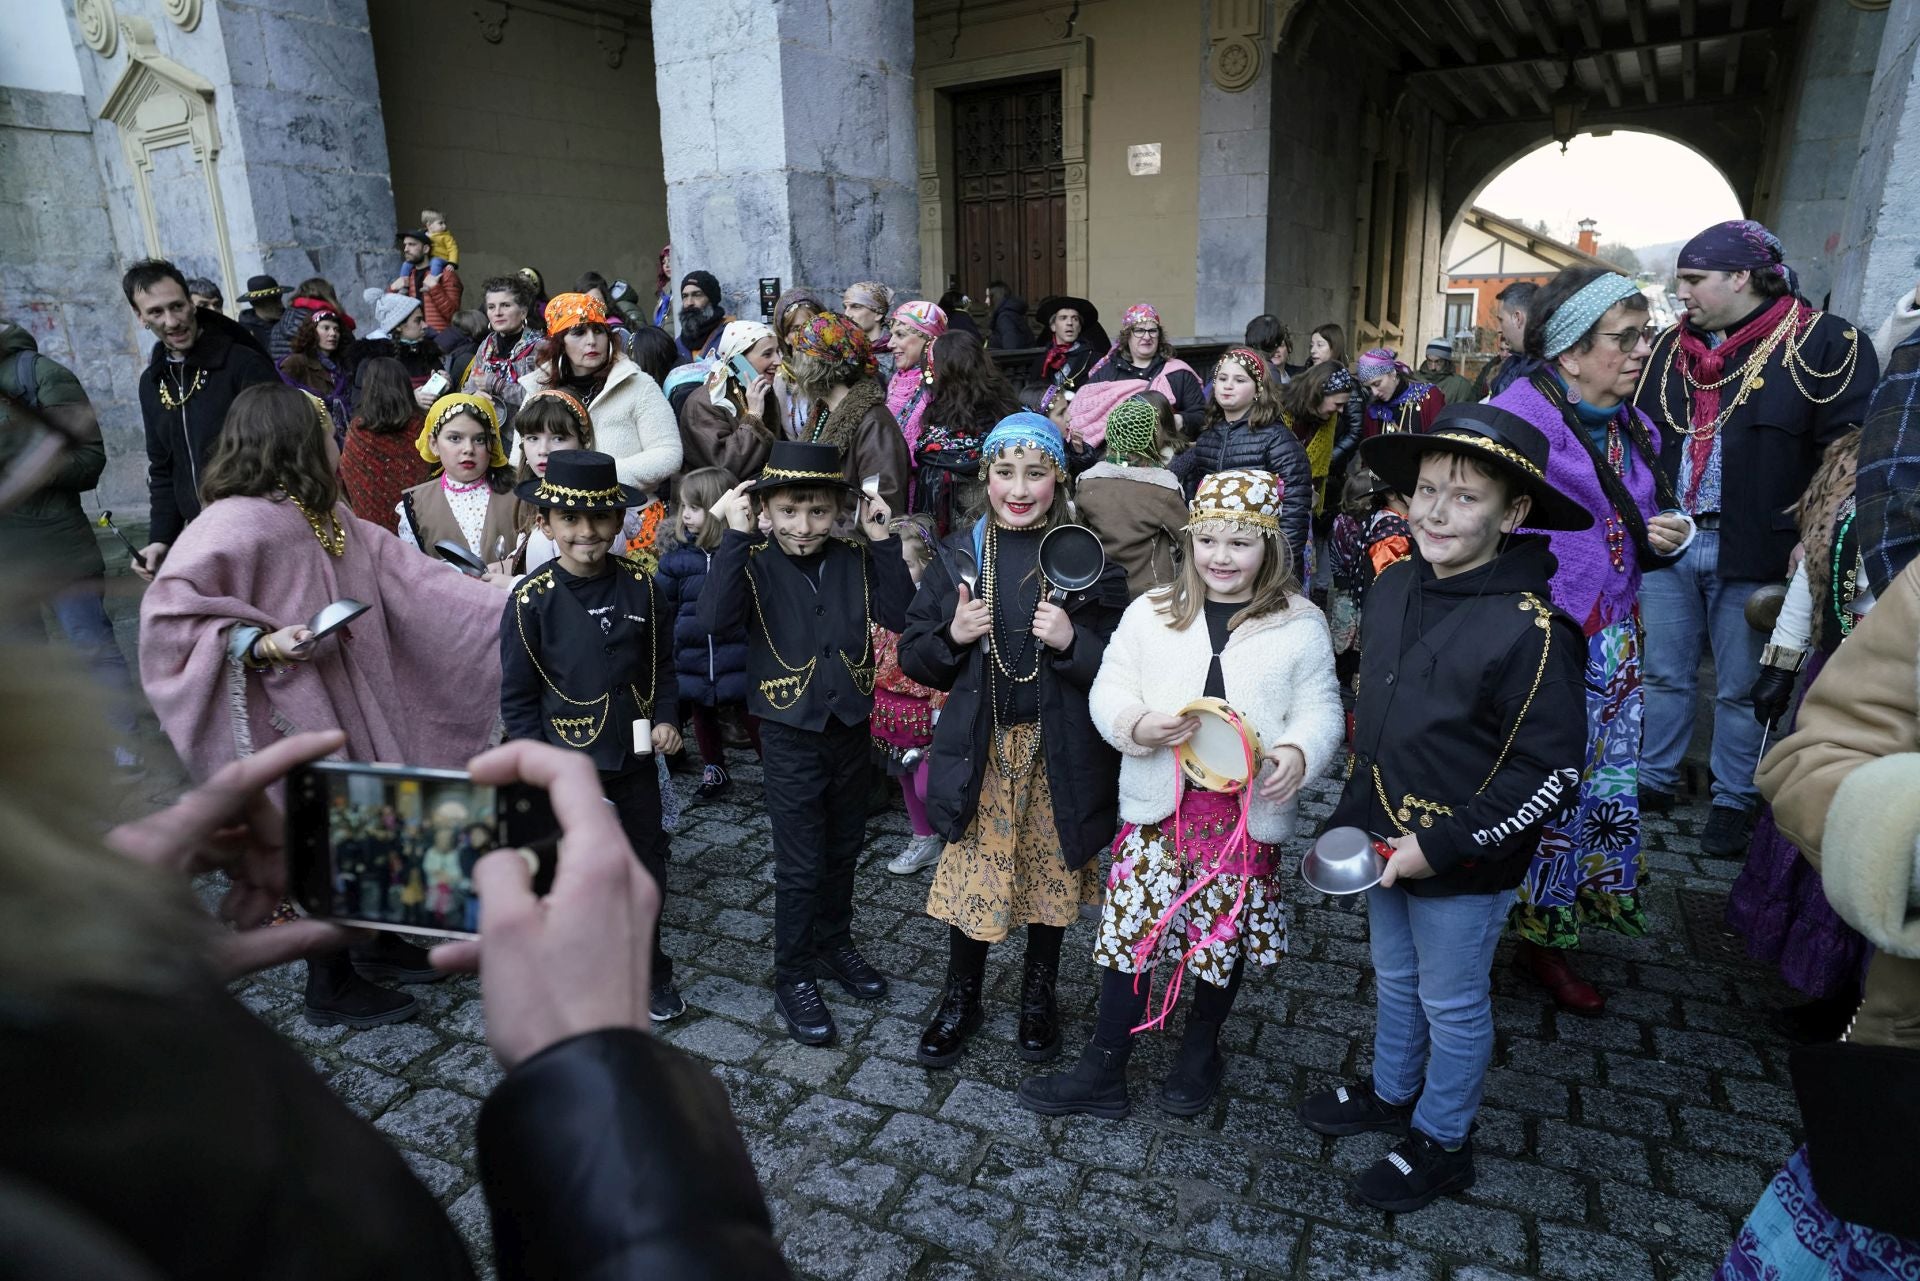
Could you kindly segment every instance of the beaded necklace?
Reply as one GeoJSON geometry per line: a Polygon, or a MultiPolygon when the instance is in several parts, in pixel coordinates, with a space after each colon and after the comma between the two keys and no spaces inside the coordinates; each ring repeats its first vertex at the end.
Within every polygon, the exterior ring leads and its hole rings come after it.
{"type": "MultiPolygon", "coordinates": [[[[1002,716],[1010,710],[1015,686],[1037,682],[1043,661],[1031,627],[1040,602],[1037,595],[1034,608],[1029,614],[1011,667],[1007,661],[1006,646],[997,634],[989,648],[990,665],[988,672],[995,750],[990,753],[1002,778],[1010,782],[1026,777],[1031,771],[1039,753],[1041,736],[1037,733],[1027,736],[1026,748],[1018,762],[1007,760],[999,745],[1009,737],[1002,716]],[[1024,672],[1018,670],[1031,654],[1031,668],[1024,672]]],[[[997,521],[989,520],[983,538],[980,578],[981,598],[997,631],[998,621],[997,521]]]]}
{"type": "Polygon", "coordinates": [[[1850,636],[1858,617],[1851,610],[1851,603],[1857,592],[1857,577],[1858,557],[1843,573],[1842,568],[1844,544],[1854,524],[1856,510],[1848,510],[1835,533],[1831,558],[1829,589],[1842,640],[1850,636]]]}

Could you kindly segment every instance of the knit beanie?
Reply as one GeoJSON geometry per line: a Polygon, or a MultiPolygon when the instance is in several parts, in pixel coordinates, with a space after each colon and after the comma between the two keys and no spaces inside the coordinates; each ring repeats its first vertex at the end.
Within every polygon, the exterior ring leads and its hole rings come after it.
{"type": "Polygon", "coordinates": [[[421,306],[420,300],[403,294],[385,293],[376,301],[374,309],[374,327],[367,337],[371,339],[391,338],[395,329],[407,320],[411,313],[421,306]]]}

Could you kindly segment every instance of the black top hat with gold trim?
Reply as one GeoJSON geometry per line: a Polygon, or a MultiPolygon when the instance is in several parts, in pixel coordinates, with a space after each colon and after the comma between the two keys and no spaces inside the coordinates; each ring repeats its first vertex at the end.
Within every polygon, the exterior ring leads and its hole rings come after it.
{"type": "Polygon", "coordinates": [[[850,490],[855,488],[845,480],[839,449],[831,444],[778,440],[773,443],[768,461],[757,480],[747,492],[754,493],[791,486],[821,486],[850,490]]]}
{"type": "Polygon", "coordinates": [[[1573,531],[1589,529],[1595,520],[1586,508],[1554,487],[1546,478],[1550,449],[1545,435],[1520,416],[1489,404],[1460,404],[1443,409],[1428,432],[1389,432],[1364,441],[1360,448],[1361,460],[1395,491],[1411,497],[1417,482],[1423,455],[1442,451],[1471,457],[1507,476],[1532,503],[1522,525],[1535,529],[1573,531]]]}
{"type": "Polygon", "coordinates": [[[546,475],[516,486],[516,497],[530,505],[544,509],[585,513],[618,511],[643,504],[648,500],[639,489],[619,483],[615,459],[608,454],[583,450],[563,450],[549,454],[546,475]]]}

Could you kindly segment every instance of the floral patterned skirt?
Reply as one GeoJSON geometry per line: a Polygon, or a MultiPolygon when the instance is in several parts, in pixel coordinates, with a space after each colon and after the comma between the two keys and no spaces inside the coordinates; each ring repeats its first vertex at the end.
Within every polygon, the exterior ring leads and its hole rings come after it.
{"type": "Polygon", "coordinates": [[[1586,668],[1587,753],[1574,812],[1543,827],[1540,845],[1517,895],[1509,923],[1521,939],[1551,948],[1577,947],[1582,925],[1609,928],[1632,937],[1644,936],[1648,925],[1639,892],[1642,868],[1637,770],[1642,740],[1643,695],[1639,661],[1641,633],[1638,612],[1592,635],[1586,668]]]}
{"type": "Polygon", "coordinates": [[[1219,875],[1181,906],[1142,965],[1135,960],[1135,950],[1178,898],[1198,880],[1203,871],[1175,850],[1170,823],[1127,828],[1115,850],[1093,955],[1095,963],[1127,974],[1153,968],[1163,959],[1175,964],[1233,910],[1244,883],[1247,892],[1231,936],[1210,942],[1194,951],[1187,963],[1191,975],[1215,986],[1226,986],[1238,956],[1263,966],[1273,965],[1286,953],[1288,917],[1279,875],[1219,875]]]}
{"type": "Polygon", "coordinates": [[[928,895],[928,915],[955,927],[974,940],[991,943],[1003,940],[1015,928],[1037,923],[1064,928],[1077,920],[1081,904],[1099,901],[1098,863],[1091,861],[1077,870],[1068,870],[1062,855],[1044,763],[1038,756],[1025,776],[1008,781],[994,762],[999,760],[1024,761],[1039,724],[1022,724],[1002,729],[987,765],[974,818],[961,839],[945,847],[928,895]]]}

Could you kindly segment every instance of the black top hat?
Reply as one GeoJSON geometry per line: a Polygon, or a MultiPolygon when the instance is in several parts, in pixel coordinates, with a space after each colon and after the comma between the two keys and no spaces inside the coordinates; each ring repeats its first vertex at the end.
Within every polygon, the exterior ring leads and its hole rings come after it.
{"type": "Polygon", "coordinates": [[[250,300],[264,298],[276,298],[290,291],[292,287],[279,285],[273,276],[263,274],[248,277],[247,290],[242,296],[242,300],[250,300]]]}
{"type": "Polygon", "coordinates": [[[1524,522],[1525,527],[1550,530],[1585,530],[1594,524],[1591,513],[1546,481],[1549,443],[1539,430],[1514,413],[1488,404],[1460,404],[1443,408],[1429,432],[1389,432],[1363,442],[1360,449],[1363,462],[1396,491],[1410,496],[1415,490],[1422,456],[1436,451],[1470,456],[1508,476],[1531,501],[1531,508],[1524,522]]]}
{"type": "Polygon", "coordinates": [[[546,475],[516,486],[515,493],[520,500],[538,508],[586,513],[618,511],[643,504],[648,500],[639,489],[619,483],[615,459],[608,454],[584,450],[563,450],[549,454],[546,475]]]}
{"type": "Polygon", "coordinates": [[[798,485],[835,487],[851,491],[855,488],[845,480],[839,449],[831,444],[776,440],[772,445],[770,456],[758,479],[747,492],[753,493],[798,485]]]}
{"type": "Polygon", "coordinates": [[[431,239],[428,232],[423,228],[403,229],[395,235],[395,249],[402,248],[405,240],[414,238],[424,244],[431,245],[431,239]]]}

